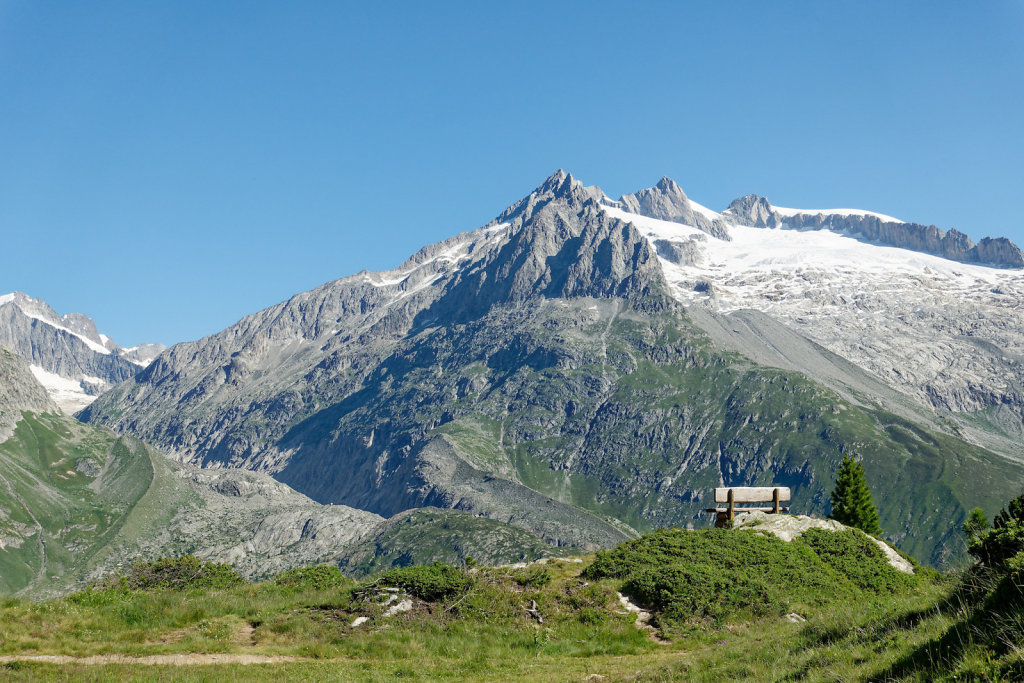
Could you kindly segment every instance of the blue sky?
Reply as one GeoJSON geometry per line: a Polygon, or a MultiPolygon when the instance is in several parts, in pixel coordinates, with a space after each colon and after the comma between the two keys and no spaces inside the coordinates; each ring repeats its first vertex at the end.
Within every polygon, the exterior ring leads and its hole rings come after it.
{"type": "Polygon", "coordinates": [[[618,197],[671,175],[696,201],[720,210],[734,198],[754,191],[783,206],[865,208],[982,237],[1002,234],[1024,244],[1020,199],[1024,176],[1024,2],[906,2],[502,3],[186,2],[0,0],[0,294],[18,289],[49,301],[59,312],[82,311],[120,344],[197,339],[293,294],[354,272],[394,267],[424,244],[480,226],[560,167],[618,197]]]}

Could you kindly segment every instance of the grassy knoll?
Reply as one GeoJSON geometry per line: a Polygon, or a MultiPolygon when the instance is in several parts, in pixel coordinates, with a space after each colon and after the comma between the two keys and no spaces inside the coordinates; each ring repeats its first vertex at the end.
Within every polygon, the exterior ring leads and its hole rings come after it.
{"type": "Polygon", "coordinates": [[[1014,574],[993,576],[977,568],[961,575],[941,575],[925,570],[912,577],[891,570],[874,546],[855,533],[812,532],[788,544],[745,531],[660,531],[579,561],[555,560],[523,567],[459,567],[443,564],[396,568],[359,583],[328,567],[294,570],[257,585],[234,580],[225,565],[204,565],[192,558],[139,565],[99,587],[58,599],[39,602],[8,599],[0,602],[0,675],[15,680],[216,680],[243,677],[253,680],[585,680],[594,673],[608,680],[985,680],[1014,679],[1021,670],[1020,590],[1014,574]],[[181,662],[154,666],[113,656],[148,657],[191,653],[264,656],[289,659],[258,664],[181,662]],[[651,612],[650,627],[640,629],[618,599],[619,590],[651,612]],[[64,655],[107,658],[59,663],[4,660],[7,655],[64,655]],[[807,621],[785,619],[795,612],[807,621]]]}

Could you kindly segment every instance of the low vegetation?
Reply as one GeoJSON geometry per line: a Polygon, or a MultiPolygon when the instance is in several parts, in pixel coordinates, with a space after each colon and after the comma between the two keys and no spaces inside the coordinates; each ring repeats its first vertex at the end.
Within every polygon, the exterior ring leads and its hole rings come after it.
{"type": "Polygon", "coordinates": [[[868,595],[905,594],[913,590],[921,579],[893,570],[879,548],[863,534],[852,530],[837,533],[813,529],[789,544],[773,536],[719,529],[702,531],[660,530],[602,553],[582,574],[590,579],[621,578],[623,591],[655,612],[655,623],[668,635],[703,621],[719,626],[728,621],[755,619],[820,608],[838,602],[854,602],[868,595]]]}
{"type": "Polygon", "coordinates": [[[811,530],[789,543],[748,530],[661,530],[588,557],[554,559],[511,567],[441,564],[393,568],[358,583],[328,565],[291,570],[258,585],[242,581],[230,568],[188,556],[137,565],[91,589],[56,600],[33,602],[9,599],[0,602],[0,676],[14,680],[123,679],[204,680],[239,677],[238,664],[185,660],[172,667],[119,660],[109,656],[154,657],[199,653],[270,658],[245,668],[244,677],[255,680],[343,679],[576,680],[743,680],[1018,680],[1024,676],[1024,557],[1011,538],[1021,537],[1023,505],[1014,503],[992,529],[975,524],[969,548],[981,561],[970,570],[944,575],[921,568],[912,576],[893,569],[875,543],[859,531],[811,530]],[[25,660],[25,655],[59,655],[99,658],[60,664],[25,660]]]}

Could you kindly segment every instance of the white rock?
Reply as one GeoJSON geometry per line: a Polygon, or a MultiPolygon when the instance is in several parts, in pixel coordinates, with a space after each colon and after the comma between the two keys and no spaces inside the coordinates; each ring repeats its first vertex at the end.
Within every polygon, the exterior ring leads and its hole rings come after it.
{"type": "Polygon", "coordinates": [[[411,599],[406,599],[392,606],[384,613],[383,617],[390,617],[396,614],[409,611],[413,608],[413,603],[411,599]]]}

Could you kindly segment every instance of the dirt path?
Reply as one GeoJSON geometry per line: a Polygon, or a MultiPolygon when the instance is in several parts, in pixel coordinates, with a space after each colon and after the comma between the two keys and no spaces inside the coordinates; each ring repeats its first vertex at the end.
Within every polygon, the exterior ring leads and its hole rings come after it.
{"type": "Polygon", "coordinates": [[[291,656],[277,656],[237,653],[214,653],[208,654],[191,653],[187,654],[171,654],[140,656],[134,656],[111,654],[78,657],[63,655],[0,655],[0,665],[15,662],[38,662],[58,664],[95,665],[116,664],[127,664],[161,666],[210,665],[221,664],[238,664],[242,665],[279,663],[301,661],[307,658],[291,656]]]}

